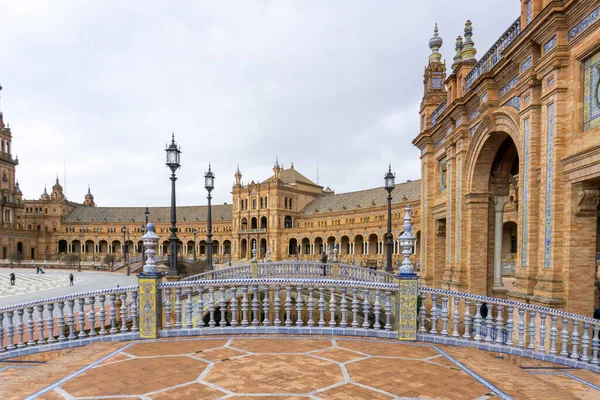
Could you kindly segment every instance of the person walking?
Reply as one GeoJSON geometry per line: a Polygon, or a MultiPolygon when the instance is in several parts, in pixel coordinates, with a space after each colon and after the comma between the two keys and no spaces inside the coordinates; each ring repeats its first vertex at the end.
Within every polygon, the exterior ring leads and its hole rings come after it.
{"type": "Polygon", "coordinates": [[[10,276],[10,283],[13,287],[15,284],[16,277],[14,273],[11,273],[10,276]]]}
{"type": "Polygon", "coordinates": [[[70,286],[74,286],[74,277],[72,273],[71,272],[69,276],[70,286]]]}
{"type": "Polygon", "coordinates": [[[327,261],[327,254],[324,252],[322,252],[321,257],[321,263],[325,264],[322,267],[322,275],[325,276],[326,276],[326,271],[327,265],[326,267],[327,261]]]}

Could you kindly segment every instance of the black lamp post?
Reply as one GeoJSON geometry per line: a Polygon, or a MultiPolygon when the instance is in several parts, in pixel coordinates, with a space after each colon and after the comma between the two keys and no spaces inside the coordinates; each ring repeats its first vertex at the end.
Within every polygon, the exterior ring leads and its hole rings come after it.
{"type": "Polygon", "coordinates": [[[170,253],[169,271],[168,276],[178,276],[177,261],[177,240],[178,242],[176,223],[176,204],[175,185],[176,179],[175,172],[180,166],[180,154],[181,152],[174,140],[174,135],[173,133],[171,144],[166,148],[167,160],[166,165],[170,168],[172,173],[170,178],[172,183],[171,194],[171,228],[170,226],[171,236],[169,237],[170,253]]]}
{"type": "MultiPolygon", "coordinates": [[[[81,233],[80,233],[78,237],[79,239],[80,248],[79,255],[78,268],[78,272],[81,272],[81,267],[82,249],[82,237],[81,233]]],[[[81,230],[79,231],[81,232],[81,230]]]]}
{"type": "Polygon", "coordinates": [[[193,252],[194,262],[198,261],[197,260],[196,248],[197,246],[197,234],[198,230],[195,228],[193,228],[194,243],[194,247],[193,252]]]}
{"type": "Polygon", "coordinates": [[[391,202],[392,198],[391,193],[395,186],[395,175],[391,171],[391,163],[389,169],[387,173],[384,178],[385,182],[385,188],[388,193],[388,222],[386,238],[387,258],[387,262],[385,267],[385,271],[389,273],[393,272],[392,260],[393,244],[391,229],[392,229],[391,212],[391,202]]]}
{"type": "MultiPolygon", "coordinates": [[[[127,230],[125,226],[123,226],[121,230],[122,234],[123,232],[123,236],[122,255],[123,265],[125,265],[126,259],[126,246],[127,248],[126,241],[126,236],[127,230]]],[[[127,271],[127,275],[129,275],[129,271],[127,271]]]]}
{"type": "MultiPolygon", "coordinates": [[[[143,227],[142,228],[142,233],[145,234],[145,230],[148,223],[148,219],[150,214],[148,207],[147,206],[144,213],[145,217],[145,223],[143,227]]],[[[145,255],[145,248],[142,244],[142,264],[144,265],[146,260],[145,255]]]]}
{"type": "Polygon", "coordinates": [[[207,197],[208,201],[208,205],[207,238],[207,259],[206,270],[213,270],[212,261],[212,232],[211,209],[211,192],[214,188],[214,181],[215,177],[213,173],[209,163],[209,170],[205,174],[205,187],[208,192],[208,196],[207,197]]]}
{"type": "Polygon", "coordinates": [[[9,239],[9,245],[10,255],[9,253],[10,259],[10,269],[13,269],[13,249],[12,251],[13,243],[13,234],[14,233],[10,232],[9,239]]]}

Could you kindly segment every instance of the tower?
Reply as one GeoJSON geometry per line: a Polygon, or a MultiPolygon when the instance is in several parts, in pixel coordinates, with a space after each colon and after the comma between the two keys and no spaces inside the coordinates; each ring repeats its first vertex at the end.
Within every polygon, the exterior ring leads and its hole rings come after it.
{"type": "Polygon", "coordinates": [[[60,185],[58,176],[57,175],[56,181],[52,188],[52,200],[57,200],[61,201],[65,199],[62,186],[60,185]]]}
{"type": "Polygon", "coordinates": [[[13,226],[16,220],[16,214],[18,210],[22,208],[22,194],[16,182],[16,167],[18,164],[18,158],[13,158],[12,153],[12,137],[11,130],[8,124],[4,125],[3,114],[0,110],[0,190],[2,198],[2,223],[4,227],[13,226]]]}
{"type": "Polygon", "coordinates": [[[239,169],[239,165],[238,163],[237,169],[234,175],[235,179],[235,186],[239,186],[241,185],[241,181],[242,175],[239,169]]]}
{"type": "Polygon", "coordinates": [[[431,119],[431,114],[436,107],[446,98],[446,91],[444,82],[446,78],[446,66],[444,61],[442,64],[440,49],[443,43],[443,39],[439,36],[437,23],[436,22],[433,36],[429,41],[429,46],[432,51],[430,55],[428,64],[425,68],[424,75],[424,94],[422,99],[420,112],[421,116],[421,130],[425,130],[428,127],[435,124],[431,119]]]}
{"type": "Polygon", "coordinates": [[[85,194],[85,199],[83,203],[84,206],[91,207],[95,207],[94,197],[91,193],[90,187],[88,184],[88,191],[86,195],[85,194]]]}

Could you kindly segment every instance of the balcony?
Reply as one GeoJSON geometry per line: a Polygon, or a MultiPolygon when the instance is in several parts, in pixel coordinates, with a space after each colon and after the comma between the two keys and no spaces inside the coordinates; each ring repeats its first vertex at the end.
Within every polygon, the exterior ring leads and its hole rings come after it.
{"type": "Polygon", "coordinates": [[[260,228],[262,229],[242,229],[238,230],[238,233],[243,234],[255,234],[266,233],[268,229],[264,228],[260,228]]]}

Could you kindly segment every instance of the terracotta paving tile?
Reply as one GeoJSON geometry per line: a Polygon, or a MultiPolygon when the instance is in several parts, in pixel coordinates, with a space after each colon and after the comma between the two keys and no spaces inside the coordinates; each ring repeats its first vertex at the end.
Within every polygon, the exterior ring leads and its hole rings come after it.
{"type": "Polygon", "coordinates": [[[416,397],[428,396],[435,397],[445,394],[449,398],[465,398],[465,396],[453,396],[448,394],[455,388],[462,388],[469,398],[477,398],[489,392],[489,390],[464,372],[420,361],[393,359],[372,358],[348,364],[346,366],[352,380],[366,385],[380,389],[398,396],[409,396],[405,393],[412,392],[417,393],[416,397]]]}
{"type": "Polygon", "coordinates": [[[115,355],[101,363],[98,365],[103,365],[113,363],[117,361],[127,360],[131,358],[130,357],[126,355],[122,354],[117,354],[115,355]]]}
{"type": "Polygon", "coordinates": [[[316,355],[336,361],[341,362],[345,362],[362,358],[366,357],[365,356],[344,349],[338,348],[331,348],[333,349],[324,350],[312,353],[312,354],[316,355]]]}
{"type": "Polygon", "coordinates": [[[146,356],[169,355],[195,353],[209,349],[224,346],[228,339],[210,339],[208,340],[190,340],[149,342],[137,343],[127,349],[126,352],[135,356],[146,356]]]}
{"type": "Polygon", "coordinates": [[[343,376],[338,365],[308,356],[292,354],[270,355],[257,354],[216,364],[207,375],[205,380],[237,393],[305,393],[343,381],[343,376]]]}
{"type": "Polygon", "coordinates": [[[346,384],[325,391],[318,394],[318,396],[325,399],[338,400],[356,399],[359,400],[390,400],[392,397],[352,384],[346,384]]]}
{"type": "Polygon", "coordinates": [[[219,348],[217,349],[207,350],[196,354],[197,356],[207,360],[214,361],[219,361],[246,354],[248,354],[237,350],[226,348],[219,348]]]}
{"type": "Polygon", "coordinates": [[[544,381],[536,376],[526,373],[518,367],[511,364],[502,359],[496,359],[486,353],[473,348],[456,348],[448,346],[442,346],[445,351],[457,360],[509,395],[516,398],[541,398],[564,399],[572,399],[577,398],[565,390],[544,381]]]}
{"type": "Polygon", "coordinates": [[[308,397],[286,396],[253,396],[234,396],[230,398],[241,400],[305,400],[309,399],[308,397]]]}
{"type": "Polygon", "coordinates": [[[568,370],[567,372],[593,384],[600,386],[600,374],[595,373],[587,370],[568,370]]]}
{"type": "Polygon", "coordinates": [[[437,355],[439,355],[439,352],[429,346],[420,346],[407,344],[403,344],[396,342],[370,342],[352,341],[338,340],[337,343],[339,347],[360,352],[374,356],[392,356],[408,358],[414,358],[421,359],[437,355]]]}
{"type": "Polygon", "coordinates": [[[51,391],[39,397],[38,396],[37,400],[64,400],[64,397],[53,391],[51,391]]]}
{"type": "Polygon", "coordinates": [[[131,359],[117,364],[102,366],[89,370],[65,383],[61,388],[74,397],[92,396],[112,396],[121,394],[132,395],[141,394],[196,380],[208,364],[204,362],[183,356],[164,356],[166,357],[143,359],[131,359]],[[168,378],[158,378],[152,373],[159,370],[166,370],[170,373],[168,378]],[[133,377],[127,377],[126,374],[133,374],[133,377]]]}
{"type": "Polygon", "coordinates": [[[595,399],[600,398],[600,393],[596,390],[582,383],[575,380],[568,376],[564,375],[552,374],[554,375],[546,374],[542,374],[534,376],[552,384],[558,387],[567,391],[572,394],[578,398],[583,399],[595,399]]]}
{"type": "Polygon", "coordinates": [[[194,383],[189,385],[169,390],[154,395],[148,396],[153,400],[187,399],[193,400],[200,399],[216,399],[223,396],[224,393],[215,389],[211,388],[200,383],[194,383]]]}
{"type": "Polygon", "coordinates": [[[274,352],[283,353],[289,353],[298,352],[302,353],[332,347],[331,340],[292,339],[277,339],[275,340],[266,338],[254,339],[241,339],[235,338],[230,345],[231,347],[256,353],[274,352]]]}

